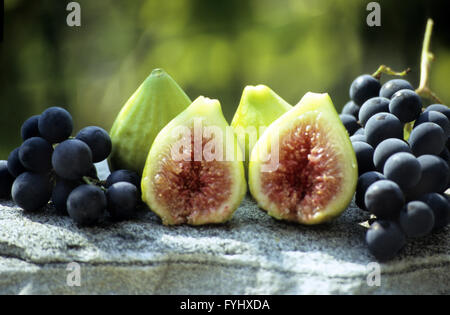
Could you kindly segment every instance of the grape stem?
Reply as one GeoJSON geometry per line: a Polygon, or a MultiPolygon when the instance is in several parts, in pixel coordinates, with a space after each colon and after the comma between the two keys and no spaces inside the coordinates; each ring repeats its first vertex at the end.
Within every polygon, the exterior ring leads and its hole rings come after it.
{"type": "Polygon", "coordinates": [[[103,182],[87,176],[83,176],[82,178],[85,183],[89,185],[93,185],[98,186],[104,191],[106,191],[106,190],[103,186],[103,182]]]}
{"type": "Polygon", "coordinates": [[[404,76],[410,72],[411,70],[412,69],[408,68],[403,71],[399,72],[397,72],[393,70],[389,67],[385,65],[380,65],[376,72],[375,72],[371,75],[378,80],[380,80],[381,76],[383,73],[385,74],[397,76],[404,76]]]}
{"type": "Polygon", "coordinates": [[[416,93],[422,97],[430,99],[438,103],[442,104],[442,102],[439,98],[429,87],[429,73],[431,68],[431,64],[434,59],[434,56],[432,52],[430,52],[430,45],[433,26],[434,22],[430,17],[427,21],[422,50],[421,57],[421,71],[419,87],[416,89],[416,93]]]}

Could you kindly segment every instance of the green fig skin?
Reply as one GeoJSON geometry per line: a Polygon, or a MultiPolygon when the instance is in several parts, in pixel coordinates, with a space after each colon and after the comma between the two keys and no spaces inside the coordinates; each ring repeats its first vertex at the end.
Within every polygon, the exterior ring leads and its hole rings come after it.
{"type": "Polygon", "coordinates": [[[142,200],[161,218],[163,225],[175,225],[186,224],[193,225],[216,224],[222,223],[231,219],[233,214],[240,204],[246,193],[247,186],[244,173],[243,156],[235,135],[225,119],[218,101],[200,96],[184,111],[177,116],[164,127],[157,136],[150,149],[143,173],[141,184],[142,200]],[[201,123],[200,136],[209,128],[213,128],[224,137],[202,139],[203,150],[199,159],[192,159],[195,149],[195,141],[189,149],[185,147],[181,150],[178,144],[180,137],[190,143],[195,140],[195,125],[201,123]],[[212,139],[218,139],[214,152],[222,151],[222,159],[211,159],[205,158],[205,149],[212,139]],[[173,152],[187,152],[186,159],[174,158],[173,152]]]}
{"type": "Polygon", "coordinates": [[[358,177],[358,171],[356,157],[347,132],[340,119],[328,94],[320,94],[308,92],[297,105],[274,121],[264,132],[252,150],[249,166],[249,187],[252,195],[260,207],[274,218],[308,225],[312,225],[326,222],[340,215],[348,206],[354,194],[358,177]],[[279,154],[279,161],[269,163],[268,154],[273,155],[272,147],[277,147],[279,154]],[[275,165],[276,167],[263,169],[268,165],[275,165]]]}
{"type": "Polygon", "coordinates": [[[232,120],[231,125],[235,132],[242,149],[245,155],[245,159],[244,164],[247,170],[251,151],[265,128],[282,115],[293,107],[285,101],[271,89],[265,85],[249,86],[245,87],[238,107],[232,120]],[[255,131],[252,140],[249,132],[255,131]]]}
{"type": "Polygon", "coordinates": [[[111,128],[110,135],[112,142],[112,150],[109,160],[109,165],[112,170],[125,169],[135,171],[141,176],[149,150],[156,136],[163,127],[176,116],[188,107],[191,102],[189,98],[176,82],[162,69],[155,69],[152,72],[123,106],[111,128]]]}

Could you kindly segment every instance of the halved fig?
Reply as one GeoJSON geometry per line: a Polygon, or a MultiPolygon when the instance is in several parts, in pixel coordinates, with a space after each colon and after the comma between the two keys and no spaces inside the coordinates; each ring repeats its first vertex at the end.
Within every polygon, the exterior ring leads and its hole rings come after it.
{"type": "Polygon", "coordinates": [[[157,136],[150,150],[144,170],[141,186],[143,200],[162,220],[163,224],[168,225],[186,224],[196,225],[225,222],[230,219],[244,197],[246,190],[242,153],[232,130],[224,118],[219,101],[203,97],[199,97],[184,111],[165,126],[157,136]]]}
{"type": "Polygon", "coordinates": [[[262,135],[256,144],[251,154],[249,169],[249,185],[251,193],[260,207],[276,218],[306,224],[317,224],[330,220],[343,212],[350,202],[355,191],[358,175],[356,158],[348,135],[338,115],[328,94],[307,93],[298,104],[271,124],[262,135]]]}

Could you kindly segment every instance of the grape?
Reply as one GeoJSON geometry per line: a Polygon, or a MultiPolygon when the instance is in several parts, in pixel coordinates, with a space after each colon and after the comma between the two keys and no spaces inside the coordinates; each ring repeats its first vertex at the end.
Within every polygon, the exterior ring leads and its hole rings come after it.
{"type": "Polygon", "coordinates": [[[445,115],[450,121],[450,108],[445,105],[441,104],[432,104],[425,108],[424,112],[431,111],[436,111],[441,113],[445,115]]]}
{"type": "Polygon", "coordinates": [[[358,114],[360,109],[360,106],[356,105],[353,101],[350,100],[350,101],[346,103],[342,109],[341,114],[348,114],[353,116],[356,118],[358,118],[358,114]]]}
{"type": "Polygon", "coordinates": [[[351,115],[347,114],[341,114],[339,116],[343,124],[350,136],[354,134],[354,132],[360,128],[360,126],[357,121],[355,117],[351,115]]]}
{"type": "Polygon", "coordinates": [[[364,128],[360,128],[352,135],[364,135],[365,133],[364,132],[364,128]]]}
{"type": "Polygon", "coordinates": [[[421,177],[421,165],[415,156],[410,153],[404,152],[398,152],[389,157],[385,163],[383,172],[387,179],[391,180],[395,182],[403,189],[409,188],[417,184],[421,177]]]}
{"type": "Polygon", "coordinates": [[[103,214],[107,206],[107,202],[105,194],[99,187],[92,185],[81,185],[74,189],[70,194],[67,200],[67,210],[70,216],[77,224],[85,226],[86,225],[92,225],[98,222],[98,221],[103,214]]]}
{"type": "Polygon", "coordinates": [[[406,243],[406,238],[399,226],[395,223],[391,221],[382,220],[378,220],[371,225],[366,234],[366,242],[371,253],[377,260],[382,261],[388,260],[394,257],[399,251],[406,243]]]}
{"type": "Polygon", "coordinates": [[[119,182],[114,184],[109,187],[106,194],[108,206],[107,207],[109,214],[110,212],[111,217],[117,220],[121,220],[128,219],[133,217],[135,213],[136,207],[138,203],[138,191],[135,185],[127,182],[119,182]]]}
{"type": "Polygon", "coordinates": [[[45,172],[50,171],[52,167],[51,160],[53,149],[52,145],[47,141],[40,137],[33,137],[26,140],[21,146],[19,150],[19,158],[22,165],[29,170],[36,172],[45,172]]]}
{"type": "Polygon", "coordinates": [[[430,207],[434,214],[434,225],[433,229],[437,230],[442,228],[446,226],[450,223],[450,204],[447,198],[437,193],[430,193],[422,196],[419,200],[423,201],[430,207]]]}
{"type": "Polygon", "coordinates": [[[363,174],[358,178],[355,197],[355,202],[358,207],[363,210],[367,210],[364,201],[365,194],[369,186],[375,182],[379,180],[386,179],[384,175],[380,173],[375,171],[370,171],[372,172],[367,172],[363,174]]]}
{"type": "Polygon", "coordinates": [[[105,185],[107,188],[118,182],[126,182],[130,183],[134,185],[139,189],[140,185],[140,178],[138,174],[132,171],[126,170],[118,170],[111,173],[106,180],[106,184],[105,185]]]}
{"type": "Polygon", "coordinates": [[[51,183],[49,177],[45,174],[40,173],[24,172],[16,178],[13,184],[11,192],[14,202],[20,207],[26,211],[35,211],[45,206],[50,199],[52,191],[51,183]]]}
{"type": "Polygon", "coordinates": [[[434,214],[430,207],[425,203],[421,201],[412,201],[407,203],[400,213],[399,220],[399,224],[404,233],[409,237],[421,237],[426,235],[430,233],[434,226],[434,214]]]}
{"type": "Polygon", "coordinates": [[[74,181],[66,180],[62,178],[58,178],[55,185],[53,189],[51,200],[56,209],[60,214],[67,215],[67,201],[68,197],[73,190],[77,187],[81,185],[81,181],[74,181]]]}
{"type": "Polygon", "coordinates": [[[390,180],[379,180],[370,185],[365,194],[364,201],[365,199],[365,205],[369,212],[375,215],[380,219],[385,219],[393,218],[397,217],[404,204],[404,196],[399,186],[394,182],[390,180]]]}
{"type": "Polygon", "coordinates": [[[362,142],[366,142],[366,140],[365,135],[360,135],[362,134],[355,135],[354,133],[354,135],[350,137],[351,142],[355,142],[358,141],[362,142]]]}
{"type": "Polygon", "coordinates": [[[103,129],[99,127],[93,126],[83,128],[77,135],[76,138],[86,143],[90,147],[92,154],[93,162],[96,163],[102,161],[108,157],[111,152],[112,146],[111,140],[107,132],[103,129]]]}
{"type": "Polygon", "coordinates": [[[413,121],[418,118],[421,112],[422,108],[422,102],[419,96],[415,92],[408,89],[404,89],[397,92],[393,95],[391,100],[389,104],[389,112],[397,116],[402,123],[405,123],[413,121]]]}
{"type": "Polygon", "coordinates": [[[373,154],[374,150],[373,147],[365,142],[357,141],[356,141],[352,143],[356,156],[358,165],[358,171],[359,175],[360,175],[366,172],[372,171],[374,170],[373,159],[373,154]]]}
{"type": "Polygon", "coordinates": [[[67,139],[71,135],[73,128],[73,123],[72,118],[69,112],[64,109],[60,107],[50,107],[41,114],[39,119],[38,126],[41,136],[51,143],[59,143],[67,139]]]}
{"type": "Polygon", "coordinates": [[[411,150],[408,144],[404,141],[400,139],[394,138],[391,138],[384,140],[378,144],[374,151],[373,161],[376,169],[381,172],[383,171],[385,162],[389,157],[398,152],[406,152],[411,153],[411,150]]]}
{"type": "Polygon", "coordinates": [[[24,141],[32,137],[40,137],[40,135],[38,127],[38,123],[40,115],[34,115],[36,116],[32,116],[26,120],[23,124],[21,128],[21,136],[23,140],[24,141]]]}
{"type": "Polygon", "coordinates": [[[382,87],[381,87],[379,95],[382,97],[388,98],[389,99],[397,92],[405,89],[414,91],[414,89],[411,84],[407,81],[402,79],[395,79],[387,81],[384,85],[383,83],[382,87]]]}
{"type": "Polygon", "coordinates": [[[381,97],[373,97],[368,100],[362,105],[360,110],[359,113],[359,120],[360,124],[364,127],[369,119],[374,115],[378,113],[385,112],[389,112],[389,99],[381,97]]]}
{"type": "Polygon", "coordinates": [[[9,173],[7,165],[7,161],[3,160],[0,160],[0,199],[10,199],[11,195],[11,189],[14,179],[14,177],[9,173]]]}
{"type": "Polygon", "coordinates": [[[409,189],[405,191],[408,200],[416,199],[422,195],[427,193],[438,192],[442,192],[446,189],[449,178],[449,167],[447,163],[441,158],[437,156],[433,155],[421,155],[417,159],[421,166],[421,177],[418,183],[409,189]]]}
{"type": "Polygon", "coordinates": [[[426,122],[419,125],[412,130],[409,138],[409,142],[413,153],[417,156],[428,154],[432,154],[437,155],[443,151],[447,138],[442,128],[438,125],[434,123],[430,122],[426,122]]]}
{"type": "Polygon", "coordinates": [[[9,171],[12,176],[17,177],[26,171],[26,169],[22,164],[19,158],[19,151],[20,147],[19,147],[17,148],[16,148],[9,154],[7,166],[9,171]]]}
{"type": "Polygon", "coordinates": [[[394,138],[403,139],[403,127],[401,123],[397,117],[389,113],[377,113],[368,120],[365,129],[366,138],[368,143],[372,145],[375,149],[377,145],[384,140],[390,138],[394,138]]]}
{"type": "Polygon", "coordinates": [[[88,174],[92,168],[92,154],[89,146],[80,140],[74,139],[69,139],[59,144],[55,149],[52,158],[52,165],[57,175],[63,178],[71,180],[76,180],[88,174]]]}
{"type": "Polygon", "coordinates": [[[354,101],[356,105],[361,105],[367,100],[373,97],[378,96],[381,86],[379,81],[370,75],[366,74],[357,77],[352,83],[349,92],[350,98],[354,101]]]}
{"type": "Polygon", "coordinates": [[[435,111],[426,111],[421,114],[415,122],[414,124],[414,128],[415,128],[419,125],[426,122],[432,122],[438,125],[442,128],[444,132],[447,137],[450,135],[450,122],[448,118],[443,114],[439,112],[435,111]]]}

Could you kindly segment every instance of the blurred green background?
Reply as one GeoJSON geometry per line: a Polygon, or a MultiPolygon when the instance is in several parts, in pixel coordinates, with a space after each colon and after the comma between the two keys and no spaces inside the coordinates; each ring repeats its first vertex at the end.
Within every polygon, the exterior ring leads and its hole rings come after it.
{"type": "Polygon", "coordinates": [[[75,131],[87,125],[100,125],[108,130],[121,107],[150,72],[155,67],[164,68],[183,88],[193,100],[200,94],[221,100],[226,119],[230,122],[245,85],[266,84],[291,104],[296,104],[306,91],[329,92],[338,110],[348,99],[348,88],[353,78],[362,73],[373,73],[382,62],[398,70],[411,67],[412,71],[407,77],[416,87],[419,79],[419,59],[426,18],[431,17],[436,21],[431,47],[436,56],[431,75],[431,86],[444,101],[450,101],[449,77],[450,73],[450,24],[446,7],[448,1],[390,0],[380,1],[382,27],[368,27],[366,6],[370,1],[348,0],[151,0],[143,1],[96,0],[80,0],[82,27],[68,27],[66,5],[71,1],[57,0],[5,0],[5,25],[4,40],[0,45],[0,159],[5,159],[13,148],[20,145],[20,126],[26,118],[50,106],[62,106],[71,111],[75,121],[75,131]]]}

